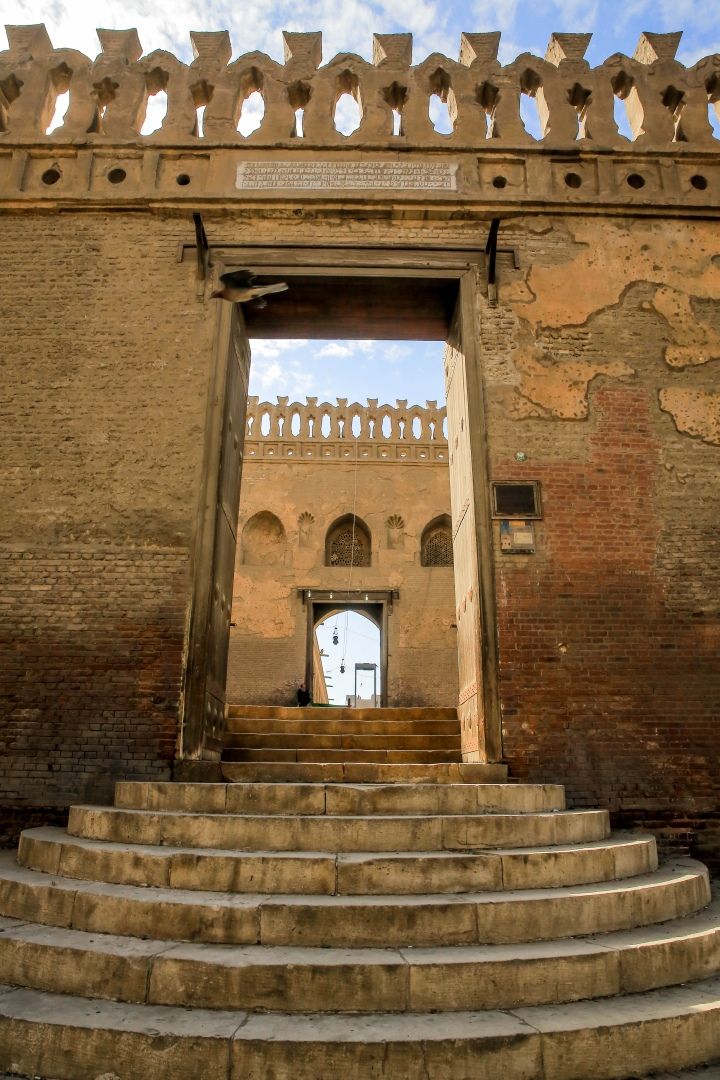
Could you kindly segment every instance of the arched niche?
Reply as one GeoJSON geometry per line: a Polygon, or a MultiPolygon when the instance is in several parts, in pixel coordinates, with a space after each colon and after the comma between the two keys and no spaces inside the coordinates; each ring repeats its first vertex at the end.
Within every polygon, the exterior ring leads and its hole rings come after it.
{"type": "Polygon", "coordinates": [[[349,566],[366,567],[371,565],[371,536],[367,525],[356,516],[349,514],[336,520],[330,527],[326,535],[325,552],[325,566],[349,566]]]}
{"type": "Polygon", "coordinates": [[[260,511],[247,521],[242,531],[242,563],[248,565],[276,565],[283,562],[287,543],[285,530],[279,518],[270,511],[260,511]]]}
{"type": "Polygon", "coordinates": [[[453,566],[453,551],[451,518],[447,515],[440,515],[427,524],[421,536],[421,565],[426,567],[453,566]]]}

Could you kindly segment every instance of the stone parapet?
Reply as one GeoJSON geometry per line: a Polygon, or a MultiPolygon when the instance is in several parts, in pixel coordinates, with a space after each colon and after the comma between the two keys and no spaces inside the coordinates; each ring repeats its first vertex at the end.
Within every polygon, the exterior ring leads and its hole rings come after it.
{"type": "Polygon", "coordinates": [[[360,461],[379,463],[427,464],[438,463],[448,465],[448,448],[445,430],[447,410],[428,400],[424,406],[408,404],[406,400],[397,400],[395,405],[379,404],[377,399],[368,399],[366,406],[339,397],[334,405],[309,396],[304,403],[291,401],[282,395],[274,404],[251,395],[248,400],[245,458],[312,463],[360,461]]]}
{"type": "Polygon", "coordinates": [[[590,34],[553,34],[544,57],[524,53],[505,66],[498,61],[499,33],[462,34],[458,61],[436,53],[413,66],[411,34],[374,35],[374,61],[342,53],[320,68],[321,34],[284,33],[285,63],[258,52],[245,53],[230,63],[232,48],[228,32],[191,33],[194,58],[189,65],[162,49],[144,55],[136,30],[98,30],[102,52],[93,60],[76,50],[54,47],[43,24],[8,27],[9,50],[0,53],[0,198],[93,199],[107,202],[155,199],[286,198],[291,191],[299,198],[354,189],[377,201],[383,193],[443,202],[483,196],[501,204],[534,198],[572,204],[591,201],[715,206],[720,188],[720,157],[709,115],[720,110],[720,53],[686,67],[675,59],[681,34],[642,34],[633,57],[616,53],[594,68],[584,59],[590,34]],[[343,135],[335,126],[335,106],[345,93],[357,101],[361,121],[353,134],[343,135]],[[259,127],[247,136],[238,131],[247,101],[257,91],[265,109],[259,127]],[[150,100],[160,92],[167,96],[167,111],[158,130],[141,136],[150,100]],[[528,133],[521,117],[521,102],[529,97],[537,104],[539,139],[528,133]],[[436,131],[428,109],[433,98],[447,105],[451,132],[436,131]],[[48,134],[58,97],[67,92],[69,104],[61,125],[48,134]],[[618,101],[623,102],[632,139],[621,134],[614,114],[618,101]],[[340,153],[363,149],[362,162],[340,153]]]}
{"type": "Polygon", "coordinates": [[[189,65],[163,49],[144,55],[136,30],[97,30],[102,50],[94,60],[74,49],[54,47],[43,24],[7,27],[9,49],[0,55],[0,133],[12,141],[91,142],[139,140],[150,97],[166,92],[168,110],[159,130],[141,140],[152,143],[286,145],[298,150],[308,145],[456,146],[475,147],[487,141],[522,147],[532,142],[520,116],[521,95],[536,99],[544,146],[616,148],[627,144],[613,117],[616,98],[624,101],[635,141],[643,150],[677,144],[680,149],[714,148],[707,104],[720,102],[720,55],[707,56],[688,68],[675,59],[681,34],[642,33],[633,57],[616,53],[594,68],[584,59],[591,34],[552,34],[544,58],[524,53],[505,66],[498,61],[499,33],[462,33],[457,61],[435,52],[413,66],[411,34],[373,35],[373,62],[354,54],[338,54],[321,68],[322,34],[284,32],[285,63],[253,50],[230,62],[232,47],[228,31],[190,33],[194,59],[189,65]],[[334,109],[339,98],[348,92],[362,109],[360,127],[345,137],[334,126],[334,109]],[[247,137],[237,131],[245,101],[256,91],[263,96],[265,112],[261,126],[247,137]],[[453,130],[449,135],[438,134],[429,117],[428,104],[434,94],[447,104],[453,130]],[[46,137],[57,97],[69,90],[69,107],[62,126],[46,137]],[[204,107],[202,134],[197,113],[204,107]]]}

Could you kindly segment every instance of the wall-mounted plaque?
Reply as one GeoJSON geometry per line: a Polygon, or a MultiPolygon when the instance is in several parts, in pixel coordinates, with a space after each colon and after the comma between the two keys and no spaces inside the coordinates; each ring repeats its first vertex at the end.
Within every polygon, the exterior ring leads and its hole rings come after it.
{"type": "Polygon", "coordinates": [[[510,554],[527,554],[535,552],[535,544],[534,527],[532,521],[520,520],[500,520],[500,548],[503,553],[510,554]]]}
{"type": "Polygon", "coordinates": [[[371,160],[279,161],[246,161],[237,166],[236,189],[381,189],[406,190],[457,190],[457,163],[441,162],[371,160]]]}

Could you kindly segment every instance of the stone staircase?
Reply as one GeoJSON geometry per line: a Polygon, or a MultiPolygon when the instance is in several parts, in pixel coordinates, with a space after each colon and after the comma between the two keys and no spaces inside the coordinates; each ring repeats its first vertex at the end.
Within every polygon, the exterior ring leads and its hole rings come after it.
{"type": "Polygon", "coordinates": [[[674,1071],[720,1057],[720,901],[712,901],[706,870],[691,859],[678,859],[659,868],[652,837],[612,834],[604,810],[565,811],[562,787],[507,783],[503,766],[459,763],[457,720],[451,710],[322,710],[232,709],[223,764],[225,783],[119,783],[113,807],[73,806],[67,829],[41,828],[24,832],[18,854],[0,857],[0,1072],[52,1080],[215,1080],[375,1080],[607,1080],[674,1071]]]}

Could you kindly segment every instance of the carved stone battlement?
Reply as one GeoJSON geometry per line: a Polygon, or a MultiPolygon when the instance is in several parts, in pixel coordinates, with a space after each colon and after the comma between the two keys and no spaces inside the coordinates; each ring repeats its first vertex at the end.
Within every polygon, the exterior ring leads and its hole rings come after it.
{"type": "Polygon", "coordinates": [[[616,53],[594,68],[584,59],[590,34],[552,34],[544,58],[524,53],[505,66],[498,61],[499,33],[463,33],[457,62],[436,52],[413,66],[411,34],[373,35],[373,63],[355,54],[339,54],[321,68],[322,34],[284,32],[285,60],[281,65],[262,52],[248,52],[231,62],[232,46],[228,32],[190,33],[194,58],[189,65],[163,49],[144,55],[136,30],[97,30],[102,52],[94,59],[70,48],[54,48],[44,24],[7,27],[9,50],[0,53],[0,141],[64,143],[228,144],[301,150],[305,147],[525,147],[534,143],[519,115],[522,94],[536,99],[543,147],[614,149],[629,146],[614,120],[616,99],[624,102],[636,149],[719,150],[708,116],[708,103],[720,109],[720,54],[708,56],[687,68],[675,59],[681,34],[642,33],[633,57],[616,53]],[[344,92],[356,99],[362,116],[359,128],[348,137],[335,130],[334,109],[344,92]],[[247,137],[237,131],[245,101],[256,91],[263,97],[265,113],[260,127],[247,137]],[[168,109],[160,128],[151,135],[140,136],[150,97],[166,92],[168,109]],[[427,109],[434,94],[447,104],[453,129],[449,135],[435,131],[427,109]],[[69,105],[62,125],[47,135],[58,96],[69,90],[69,105]],[[205,108],[201,135],[197,112],[205,108]]]}
{"type": "Polygon", "coordinates": [[[339,462],[356,461],[419,463],[447,463],[446,408],[428,400],[425,406],[410,405],[404,400],[397,400],[395,406],[379,403],[377,399],[368,399],[366,406],[340,397],[335,405],[309,396],[303,404],[281,396],[274,404],[251,395],[248,399],[245,457],[309,462],[332,461],[339,462]]]}

